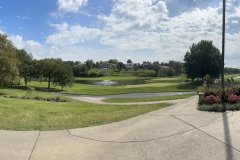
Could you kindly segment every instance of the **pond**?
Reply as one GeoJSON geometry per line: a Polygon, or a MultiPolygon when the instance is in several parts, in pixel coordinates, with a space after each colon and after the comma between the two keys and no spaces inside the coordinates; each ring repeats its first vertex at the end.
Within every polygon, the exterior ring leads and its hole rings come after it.
{"type": "Polygon", "coordinates": [[[118,86],[131,85],[146,84],[150,82],[145,79],[136,79],[134,80],[75,80],[76,83],[84,84],[93,85],[108,86],[118,86]]]}

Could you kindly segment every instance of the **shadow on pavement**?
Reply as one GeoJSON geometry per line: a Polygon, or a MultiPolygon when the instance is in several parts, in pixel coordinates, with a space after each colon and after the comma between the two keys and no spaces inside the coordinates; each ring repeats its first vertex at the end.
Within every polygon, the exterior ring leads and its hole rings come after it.
{"type": "Polygon", "coordinates": [[[227,155],[226,159],[229,160],[233,160],[233,155],[232,148],[229,146],[232,146],[231,138],[230,134],[231,135],[229,127],[228,119],[227,114],[227,112],[223,112],[222,114],[223,118],[223,127],[225,142],[227,144],[225,148],[226,148],[226,155],[227,155]],[[224,118],[225,117],[227,118],[224,118]]]}

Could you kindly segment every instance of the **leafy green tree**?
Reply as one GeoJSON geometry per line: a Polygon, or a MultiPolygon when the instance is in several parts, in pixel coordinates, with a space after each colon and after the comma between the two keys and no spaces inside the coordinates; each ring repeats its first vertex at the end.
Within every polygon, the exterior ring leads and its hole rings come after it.
{"type": "Polygon", "coordinates": [[[61,86],[62,91],[63,89],[63,88],[67,86],[71,87],[73,84],[74,80],[72,68],[69,64],[70,63],[59,61],[57,64],[57,68],[53,75],[53,85],[57,86],[55,85],[61,86]]]}
{"type": "Polygon", "coordinates": [[[19,85],[20,83],[20,79],[23,77],[24,78],[25,86],[27,86],[27,83],[30,79],[30,69],[32,61],[33,58],[31,54],[28,54],[24,49],[18,50],[17,48],[17,51],[16,56],[19,62],[18,64],[19,74],[19,85]]]}
{"type": "Polygon", "coordinates": [[[212,41],[203,40],[196,44],[192,44],[191,48],[190,46],[190,51],[187,51],[184,60],[185,61],[184,66],[187,77],[192,79],[193,80],[196,78],[201,78],[203,81],[203,77],[208,74],[212,77],[217,79],[220,75],[221,71],[221,55],[219,49],[214,46],[212,42],[212,41]]]}
{"type": "Polygon", "coordinates": [[[173,68],[175,72],[176,75],[180,75],[182,71],[183,67],[183,63],[174,61],[169,61],[169,67],[173,68]]]}
{"type": "Polygon", "coordinates": [[[118,62],[117,67],[119,74],[121,71],[125,66],[122,62],[118,62]]]}
{"type": "Polygon", "coordinates": [[[100,63],[98,62],[96,62],[96,68],[100,68],[100,63]]]}
{"type": "Polygon", "coordinates": [[[18,66],[17,68],[18,62],[18,61],[16,57],[16,49],[13,45],[11,41],[7,39],[7,35],[3,34],[0,34],[0,85],[13,84],[14,81],[16,80],[18,72],[18,66]]]}
{"type": "Polygon", "coordinates": [[[29,67],[29,77],[30,81],[32,79],[38,80],[42,77],[41,72],[40,61],[35,59],[31,61],[31,65],[29,67]]]}
{"type": "Polygon", "coordinates": [[[107,62],[109,63],[116,64],[118,64],[118,60],[116,59],[111,59],[107,62]]]}
{"type": "Polygon", "coordinates": [[[77,65],[76,67],[75,65],[73,69],[74,77],[87,77],[88,75],[88,70],[89,70],[87,66],[85,65],[77,65]]]}
{"type": "Polygon", "coordinates": [[[39,68],[40,66],[40,73],[44,76],[42,77],[46,77],[48,80],[48,89],[50,89],[50,84],[52,80],[52,77],[53,79],[56,71],[57,71],[58,63],[61,62],[61,59],[55,59],[51,58],[51,59],[46,58],[44,59],[43,59],[39,61],[40,65],[39,68]]]}
{"type": "Polygon", "coordinates": [[[93,68],[94,64],[93,60],[89,60],[89,59],[84,63],[86,63],[86,67],[87,66],[89,70],[93,68]]]}
{"type": "Polygon", "coordinates": [[[128,58],[127,63],[132,63],[132,61],[133,60],[129,59],[128,58]]]}

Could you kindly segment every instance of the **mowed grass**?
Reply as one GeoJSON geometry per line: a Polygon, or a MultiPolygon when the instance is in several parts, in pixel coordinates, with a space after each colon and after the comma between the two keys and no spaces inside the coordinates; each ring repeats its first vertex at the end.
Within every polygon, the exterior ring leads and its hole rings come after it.
{"type": "MultiPolygon", "coordinates": [[[[90,85],[84,84],[74,83],[74,86],[70,88],[69,87],[65,88],[64,89],[63,93],[76,94],[83,94],[100,95],[113,94],[134,93],[158,92],[178,92],[176,91],[183,92],[196,91],[198,84],[183,81],[186,79],[184,75],[182,75],[178,77],[169,78],[165,78],[143,77],[111,77],[89,78],[76,78],[76,80],[128,80],[143,79],[148,81],[150,83],[137,85],[114,86],[108,86],[90,85]]],[[[33,81],[29,83],[29,85],[34,86],[46,88],[47,86],[47,82],[39,82],[33,81]]],[[[60,90],[60,87],[56,87],[52,86],[51,88],[54,88],[60,90]]]]}
{"type": "Polygon", "coordinates": [[[183,95],[179,95],[163,96],[159,96],[149,97],[133,98],[110,98],[104,99],[101,101],[112,103],[120,103],[137,102],[142,102],[159,101],[170,100],[183,99],[188,98],[197,94],[181,94],[183,95]]]}
{"type": "MultiPolygon", "coordinates": [[[[19,131],[27,130],[59,130],[92,126],[106,124],[127,119],[133,117],[152,111],[160,109],[168,106],[171,104],[136,105],[128,106],[102,105],[85,103],[78,101],[74,100],[70,100],[70,98],[68,102],[52,102],[32,100],[28,100],[8,98],[2,97],[5,95],[24,95],[25,91],[17,89],[0,89],[0,130],[21,130],[19,131]]],[[[44,92],[35,91],[35,96],[55,96],[48,92],[42,93],[44,92]]]]}

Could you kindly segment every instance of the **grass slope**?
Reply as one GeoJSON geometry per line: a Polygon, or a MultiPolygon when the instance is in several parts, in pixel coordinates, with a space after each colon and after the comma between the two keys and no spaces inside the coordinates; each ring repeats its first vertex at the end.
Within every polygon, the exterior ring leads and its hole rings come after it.
{"type": "Polygon", "coordinates": [[[185,95],[181,95],[167,96],[161,96],[149,97],[133,98],[112,98],[104,99],[101,101],[112,103],[120,103],[137,102],[142,102],[159,101],[169,100],[182,99],[188,98],[197,94],[183,94],[185,95]]]}
{"type": "MultiPolygon", "coordinates": [[[[4,98],[3,95],[24,95],[26,91],[21,90],[17,89],[0,89],[0,129],[5,130],[57,130],[86,127],[110,123],[126,119],[140,115],[145,113],[163,108],[169,106],[169,104],[140,105],[126,106],[102,105],[90,104],[81,102],[74,100],[69,100],[69,102],[53,102],[30,100],[4,98]]],[[[34,96],[57,96],[51,94],[51,93],[35,91],[34,96]]]]}

